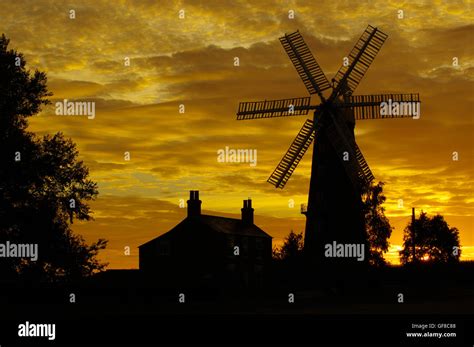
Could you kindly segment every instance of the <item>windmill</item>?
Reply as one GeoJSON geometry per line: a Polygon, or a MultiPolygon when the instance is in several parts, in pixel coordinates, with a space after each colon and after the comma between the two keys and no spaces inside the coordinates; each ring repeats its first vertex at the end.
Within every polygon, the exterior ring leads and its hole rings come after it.
{"type": "MultiPolygon", "coordinates": [[[[237,120],[243,120],[306,115],[313,110],[313,119],[307,119],[286,153],[267,181],[278,188],[283,188],[307,150],[314,141],[308,202],[306,211],[305,244],[304,252],[307,257],[315,260],[324,261],[324,245],[334,241],[345,244],[363,243],[367,246],[367,239],[362,211],[361,192],[375,178],[355,141],[354,132],[355,120],[413,117],[407,114],[387,115],[381,111],[381,102],[419,103],[419,94],[352,95],[388,36],[376,28],[369,25],[363,33],[330,84],[299,32],[299,31],[280,37],[280,41],[311,96],[297,98],[240,103],[237,114],[237,120]],[[320,104],[311,104],[312,94],[317,94],[320,100],[320,104]]],[[[367,255],[368,247],[364,248],[367,255]]]]}

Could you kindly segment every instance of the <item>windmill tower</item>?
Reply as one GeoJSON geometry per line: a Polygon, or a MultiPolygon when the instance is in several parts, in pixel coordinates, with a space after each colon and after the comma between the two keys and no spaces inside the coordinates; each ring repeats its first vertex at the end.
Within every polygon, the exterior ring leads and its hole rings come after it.
{"type": "Polygon", "coordinates": [[[390,118],[413,117],[407,114],[387,115],[381,111],[381,103],[419,103],[419,94],[404,94],[352,95],[388,36],[369,24],[330,84],[302,37],[299,31],[281,37],[280,41],[301,78],[310,95],[317,94],[320,100],[320,104],[311,104],[311,96],[298,98],[240,103],[237,114],[237,120],[241,120],[306,115],[313,110],[313,119],[307,119],[286,153],[267,181],[278,188],[283,188],[310,145],[314,140],[311,175],[306,216],[305,241],[305,255],[313,264],[347,264],[355,259],[328,259],[325,255],[325,245],[335,242],[339,244],[365,244],[365,261],[368,257],[368,247],[362,210],[361,191],[370,184],[374,177],[361,151],[355,142],[354,129],[356,120],[390,118]]]}

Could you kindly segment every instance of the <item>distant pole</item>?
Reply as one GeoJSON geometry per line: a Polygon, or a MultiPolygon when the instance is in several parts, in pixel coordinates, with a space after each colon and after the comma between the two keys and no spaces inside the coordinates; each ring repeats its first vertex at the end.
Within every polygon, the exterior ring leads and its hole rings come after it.
{"type": "Polygon", "coordinates": [[[415,209],[416,208],[412,207],[412,224],[411,228],[412,236],[412,243],[413,245],[412,250],[413,262],[417,261],[416,260],[415,242],[415,209]]]}

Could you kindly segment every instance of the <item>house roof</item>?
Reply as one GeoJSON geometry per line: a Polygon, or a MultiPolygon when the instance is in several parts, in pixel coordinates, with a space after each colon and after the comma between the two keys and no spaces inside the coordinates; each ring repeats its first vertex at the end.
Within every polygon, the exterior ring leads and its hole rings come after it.
{"type": "Polygon", "coordinates": [[[139,246],[141,247],[158,239],[174,231],[186,229],[198,229],[204,226],[215,232],[220,233],[237,235],[258,237],[273,238],[257,226],[253,224],[251,225],[244,225],[240,219],[208,215],[201,215],[191,218],[187,217],[180,223],[164,234],[157,237],[139,246]]]}
{"type": "Polygon", "coordinates": [[[207,215],[201,215],[201,221],[208,226],[218,232],[229,234],[247,235],[251,236],[262,237],[272,237],[254,224],[250,225],[244,225],[240,219],[238,219],[223,217],[207,215]]]}

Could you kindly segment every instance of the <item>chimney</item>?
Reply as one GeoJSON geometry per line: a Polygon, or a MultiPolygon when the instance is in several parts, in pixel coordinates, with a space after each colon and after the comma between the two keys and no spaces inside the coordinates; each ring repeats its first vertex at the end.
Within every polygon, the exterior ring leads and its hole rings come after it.
{"type": "Polygon", "coordinates": [[[200,216],[201,214],[201,200],[199,200],[199,191],[195,191],[191,190],[190,193],[190,198],[187,202],[188,217],[193,217],[200,216]]]}
{"type": "Polygon", "coordinates": [[[243,200],[243,208],[241,209],[242,213],[242,221],[244,225],[253,225],[254,223],[254,210],[252,207],[252,201],[250,198],[247,200],[243,200]]]}

